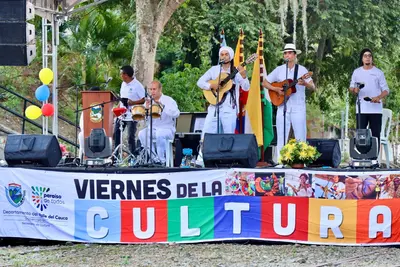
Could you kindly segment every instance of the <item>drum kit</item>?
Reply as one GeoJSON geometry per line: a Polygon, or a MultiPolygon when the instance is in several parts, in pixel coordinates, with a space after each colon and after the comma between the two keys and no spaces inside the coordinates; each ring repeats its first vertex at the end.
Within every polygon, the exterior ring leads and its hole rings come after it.
{"type": "MultiPolygon", "coordinates": [[[[125,117],[128,110],[126,107],[116,107],[112,109],[114,114],[120,121],[120,144],[114,150],[112,157],[115,161],[115,165],[119,167],[122,166],[140,166],[152,164],[153,158],[158,156],[152,150],[152,142],[150,142],[150,150],[147,144],[148,137],[147,135],[148,131],[146,129],[146,142],[145,146],[136,158],[130,151],[128,156],[124,158],[123,155],[123,151],[129,151],[129,149],[124,149],[125,147],[122,140],[123,136],[122,132],[124,127],[123,124],[123,120],[125,117]]],[[[143,105],[135,105],[130,109],[132,117],[135,121],[146,121],[146,128],[149,129],[150,127],[150,140],[152,140],[152,119],[156,119],[160,118],[163,110],[162,106],[156,103],[150,105],[151,108],[147,108],[143,105]]],[[[153,101],[151,98],[151,102],[153,101]]]]}

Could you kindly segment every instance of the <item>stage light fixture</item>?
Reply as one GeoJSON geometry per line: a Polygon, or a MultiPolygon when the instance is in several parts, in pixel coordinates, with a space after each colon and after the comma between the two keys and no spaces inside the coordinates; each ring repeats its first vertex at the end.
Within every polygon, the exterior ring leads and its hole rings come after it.
{"type": "Polygon", "coordinates": [[[357,129],[355,137],[351,139],[350,144],[350,155],[352,159],[352,167],[357,168],[369,168],[377,166],[378,148],[378,139],[375,137],[373,137],[370,129],[357,129]]]}
{"type": "Polygon", "coordinates": [[[112,162],[105,160],[111,156],[112,152],[111,146],[111,142],[107,136],[103,128],[95,128],[91,130],[90,136],[85,139],[85,155],[88,159],[85,159],[85,165],[96,166],[102,166],[112,162]]]}

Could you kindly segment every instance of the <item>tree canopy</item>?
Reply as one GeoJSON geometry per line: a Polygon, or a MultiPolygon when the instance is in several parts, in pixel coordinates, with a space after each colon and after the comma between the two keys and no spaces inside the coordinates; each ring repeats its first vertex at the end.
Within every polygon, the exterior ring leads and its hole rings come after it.
{"type": "MultiPolygon", "coordinates": [[[[155,1],[143,1],[113,0],[72,16],[61,26],[61,37],[59,69],[61,84],[71,84],[87,82],[94,83],[104,80],[105,75],[114,77],[110,87],[117,92],[120,82],[118,73],[121,66],[135,61],[138,45],[137,38],[143,38],[144,30],[138,35],[137,15],[151,17],[156,20],[161,18],[149,13],[149,6],[144,7],[142,3],[150,3],[152,8],[160,8],[160,5],[174,2],[176,6],[170,10],[170,17],[163,18],[163,27],[157,28],[159,36],[152,46],[155,50],[154,62],[146,58],[146,64],[154,64],[154,77],[163,82],[165,93],[176,99],[182,111],[205,111],[205,103],[201,92],[196,86],[197,79],[210,65],[216,62],[219,45],[219,32],[224,28],[227,44],[235,48],[241,27],[245,34],[245,57],[256,51],[259,30],[263,30],[265,42],[264,50],[267,72],[272,71],[281,61],[282,55],[281,51],[285,42],[294,42],[303,52],[299,57],[299,62],[314,72],[314,79],[319,90],[308,98],[308,104],[314,109],[325,112],[327,123],[337,126],[340,122],[340,111],[344,109],[347,91],[352,71],[358,66],[359,53],[364,46],[373,49],[375,65],[385,73],[391,92],[386,102],[387,107],[398,113],[400,105],[400,94],[396,91],[400,83],[400,20],[400,0],[385,1],[377,0],[258,0],[251,1],[245,0],[230,1],[220,0],[155,1]]],[[[11,85],[16,82],[4,76],[1,83],[11,85]]],[[[2,67],[4,71],[15,72],[16,68],[2,67]]],[[[36,36],[40,36],[40,24],[38,19],[36,36]]],[[[33,65],[39,66],[40,52],[33,65]]],[[[354,100],[350,99],[351,105],[354,108],[354,100]]]]}

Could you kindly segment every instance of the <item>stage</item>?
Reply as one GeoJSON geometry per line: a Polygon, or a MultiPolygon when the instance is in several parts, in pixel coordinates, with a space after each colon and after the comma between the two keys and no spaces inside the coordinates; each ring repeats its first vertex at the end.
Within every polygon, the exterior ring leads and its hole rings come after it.
{"type": "Polygon", "coordinates": [[[34,168],[1,167],[0,172],[0,205],[2,209],[0,216],[0,237],[31,238],[78,242],[113,243],[140,243],[201,242],[231,240],[262,240],[312,244],[357,245],[387,245],[400,244],[400,212],[398,208],[400,192],[400,169],[357,170],[353,169],[321,169],[260,168],[250,169],[238,168],[216,169],[166,168],[86,168],[78,167],[34,168]]]}

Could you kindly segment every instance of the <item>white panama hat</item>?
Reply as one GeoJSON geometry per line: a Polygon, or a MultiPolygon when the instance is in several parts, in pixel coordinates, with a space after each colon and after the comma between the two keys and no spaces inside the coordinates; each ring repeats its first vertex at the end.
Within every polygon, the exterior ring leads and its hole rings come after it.
{"type": "Polygon", "coordinates": [[[289,44],[285,44],[285,46],[282,52],[291,51],[292,51],[296,52],[297,56],[299,53],[300,55],[302,51],[301,50],[297,50],[295,45],[292,43],[287,43],[289,44]]]}

